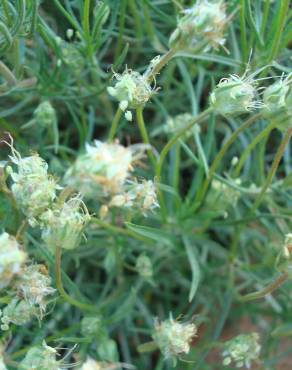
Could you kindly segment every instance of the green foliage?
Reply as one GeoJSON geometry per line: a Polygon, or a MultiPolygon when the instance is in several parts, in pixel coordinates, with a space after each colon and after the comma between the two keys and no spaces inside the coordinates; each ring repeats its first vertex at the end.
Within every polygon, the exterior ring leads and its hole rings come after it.
{"type": "MultiPolygon", "coordinates": [[[[218,3],[215,9],[204,1],[171,0],[0,0],[0,187],[0,237],[9,233],[29,257],[22,271],[9,269],[9,285],[0,289],[0,310],[12,318],[0,333],[0,368],[15,369],[62,369],[69,365],[80,370],[130,368],[158,370],[170,370],[176,366],[181,370],[233,369],[236,362],[243,365],[255,360],[262,369],[284,369],[281,361],[287,357],[291,361],[291,348],[282,347],[283,339],[292,339],[292,285],[286,282],[290,278],[292,245],[285,236],[292,232],[291,147],[289,140],[292,134],[291,23],[291,1],[232,0],[218,3]],[[218,360],[218,352],[224,350],[224,341],[241,334],[245,340],[252,332],[260,345],[251,356],[242,340],[227,342],[228,354],[218,360]],[[40,278],[22,288],[23,270],[39,265],[47,282],[39,294],[40,278]],[[191,328],[189,335],[179,336],[184,328],[191,328]],[[41,315],[27,311],[35,309],[41,305],[41,315]],[[196,7],[184,14],[183,9],[191,7],[195,3],[196,7]]],[[[9,255],[9,264],[15,262],[4,244],[0,248],[0,266],[6,273],[4,255],[9,255]]]]}

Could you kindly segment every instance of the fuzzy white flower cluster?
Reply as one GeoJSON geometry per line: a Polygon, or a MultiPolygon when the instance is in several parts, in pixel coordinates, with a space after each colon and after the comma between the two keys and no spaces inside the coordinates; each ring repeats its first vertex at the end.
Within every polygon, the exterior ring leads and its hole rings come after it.
{"type": "Polygon", "coordinates": [[[46,162],[36,154],[23,158],[20,155],[11,144],[12,155],[9,157],[16,166],[16,172],[9,166],[8,171],[13,181],[11,188],[11,190],[18,206],[26,216],[31,226],[36,226],[40,215],[52,204],[56,197],[56,190],[59,188],[55,180],[48,173],[48,166],[46,162]]]}
{"type": "Polygon", "coordinates": [[[21,248],[19,244],[15,238],[4,231],[0,236],[0,289],[7,287],[15,276],[19,275],[25,262],[27,257],[25,252],[21,248]]]}
{"type": "Polygon", "coordinates": [[[122,111],[125,112],[125,117],[128,121],[132,121],[132,115],[131,111],[126,109],[135,109],[141,106],[144,106],[151,97],[155,92],[156,90],[152,88],[148,78],[149,69],[143,75],[137,72],[127,68],[122,74],[114,73],[114,77],[116,81],[115,85],[107,88],[108,93],[117,100],[119,101],[119,106],[122,111]]]}
{"type": "Polygon", "coordinates": [[[46,211],[41,217],[43,223],[42,238],[48,247],[54,251],[55,247],[58,245],[65,249],[73,249],[77,247],[81,239],[83,230],[90,218],[88,211],[80,196],[75,196],[66,201],[61,205],[57,205],[53,208],[46,211]]]}
{"type": "Polygon", "coordinates": [[[13,298],[7,306],[5,306],[1,315],[1,330],[8,330],[10,323],[17,325],[23,325],[30,321],[33,316],[37,317],[40,321],[42,319],[46,309],[46,296],[54,294],[55,289],[51,287],[51,279],[48,274],[44,265],[30,265],[23,269],[22,273],[15,285],[17,292],[16,298],[13,298]]]}
{"type": "Polygon", "coordinates": [[[273,118],[272,119],[278,122],[278,129],[284,130],[291,125],[292,113],[292,73],[284,77],[281,78],[265,89],[263,95],[263,103],[264,103],[262,111],[263,116],[267,119],[273,118]]]}
{"type": "Polygon", "coordinates": [[[202,50],[207,51],[212,48],[217,48],[224,45],[225,41],[224,35],[226,23],[229,21],[225,11],[225,6],[224,2],[220,0],[218,1],[199,0],[190,8],[183,11],[184,16],[178,20],[177,27],[171,36],[169,41],[170,47],[182,50],[202,50]]]}
{"type": "Polygon", "coordinates": [[[174,318],[170,318],[170,319],[160,322],[158,320],[155,322],[155,326],[153,336],[152,334],[153,339],[160,349],[166,359],[172,359],[175,363],[177,357],[183,354],[188,354],[190,350],[190,345],[192,341],[195,337],[197,332],[197,328],[195,324],[189,323],[183,323],[173,319],[174,318]]]}
{"type": "Polygon", "coordinates": [[[241,77],[232,74],[229,78],[225,78],[220,81],[210,96],[210,103],[216,112],[223,115],[230,115],[249,112],[257,108],[261,108],[264,104],[256,99],[257,94],[256,83],[252,76],[247,77],[244,75],[241,77]]]}
{"type": "Polygon", "coordinates": [[[153,210],[159,206],[157,199],[156,188],[155,184],[150,180],[143,180],[140,184],[136,181],[130,182],[125,186],[125,190],[123,193],[115,195],[111,200],[109,204],[110,207],[122,207],[127,208],[138,209],[142,214],[147,215],[148,210],[153,210]]]}
{"type": "Polygon", "coordinates": [[[65,175],[65,180],[68,185],[79,191],[84,195],[90,198],[94,198],[98,195],[106,195],[115,193],[119,191],[126,180],[129,176],[132,169],[132,164],[135,159],[135,154],[137,151],[135,146],[125,147],[117,143],[105,143],[96,140],[93,145],[86,144],[86,152],[78,157],[75,162],[65,175]]]}
{"type": "Polygon", "coordinates": [[[222,354],[223,358],[223,365],[228,365],[234,362],[237,368],[245,367],[249,369],[251,366],[252,362],[258,360],[260,353],[261,347],[259,343],[259,337],[258,333],[252,333],[250,334],[242,334],[230,340],[225,343],[225,348],[222,354]]]}

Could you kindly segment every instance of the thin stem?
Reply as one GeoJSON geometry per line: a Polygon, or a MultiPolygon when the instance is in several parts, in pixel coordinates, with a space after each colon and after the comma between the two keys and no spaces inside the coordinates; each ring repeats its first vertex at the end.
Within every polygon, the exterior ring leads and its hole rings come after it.
{"type": "Polygon", "coordinates": [[[233,132],[233,133],[220,150],[216,156],[209,170],[209,175],[205,180],[201,188],[197,194],[194,205],[192,211],[194,211],[200,204],[206,193],[210,183],[214,175],[217,168],[225,154],[230,147],[235,141],[241,132],[242,132],[258,119],[260,117],[260,113],[258,113],[250,118],[233,132]]]}
{"type": "Polygon", "coordinates": [[[285,149],[287,144],[289,141],[292,134],[292,128],[291,128],[289,129],[288,129],[284,136],[276,153],[265,183],[261,190],[261,191],[256,200],[250,212],[251,213],[252,213],[258,208],[262,201],[266,191],[272,182],[274,176],[276,172],[282,158],[285,149]]]}
{"type": "Polygon", "coordinates": [[[119,122],[121,117],[122,111],[119,107],[116,112],[113,120],[111,126],[108,138],[109,143],[110,142],[112,142],[116,134],[117,129],[118,125],[119,122]]]}
{"type": "Polygon", "coordinates": [[[288,279],[289,275],[286,271],[285,273],[281,274],[277,279],[263,289],[259,291],[253,292],[243,296],[240,296],[239,299],[241,302],[245,302],[253,300],[262,298],[271,293],[279,287],[288,279]]]}
{"type": "Polygon", "coordinates": [[[155,79],[155,77],[166,64],[173,58],[177,51],[174,47],[173,49],[168,50],[160,59],[159,61],[151,71],[147,77],[148,81],[151,82],[155,79]]]}
{"type": "Polygon", "coordinates": [[[93,305],[81,302],[77,300],[76,300],[67,294],[63,286],[62,279],[61,265],[62,249],[60,245],[56,245],[55,254],[55,265],[56,285],[58,290],[62,298],[72,305],[77,307],[82,310],[101,313],[99,312],[101,311],[93,306],[93,305]]]}
{"type": "Polygon", "coordinates": [[[149,145],[149,149],[147,150],[148,156],[154,168],[155,168],[156,164],[156,160],[151,149],[151,146],[149,138],[145,125],[143,115],[143,107],[141,106],[137,108],[136,113],[137,121],[141,136],[144,144],[145,144],[149,145]]]}
{"type": "Polygon", "coordinates": [[[277,125],[277,123],[276,122],[272,122],[261,131],[254,139],[245,149],[242,154],[234,172],[234,177],[238,176],[241,170],[241,169],[250,153],[260,141],[266,137],[277,125]]]}

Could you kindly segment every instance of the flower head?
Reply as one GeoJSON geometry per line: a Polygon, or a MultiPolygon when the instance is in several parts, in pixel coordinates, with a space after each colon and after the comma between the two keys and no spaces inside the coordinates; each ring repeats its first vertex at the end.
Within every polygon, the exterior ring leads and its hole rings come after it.
{"type": "Polygon", "coordinates": [[[292,111],[291,107],[292,103],[292,90],[291,86],[292,82],[292,74],[289,74],[286,78],[282,78],[277,81],[265,89],[263,95],[263,102],[264,104],[262,110],[263,116],[268,119],[271,118],[278,121],[279,123],[277,127],[280,129],[285,129],[289,123],[291,119],[292,115],[292,111]],[[291,96],[291,100],[289,103],[289,93],[291,96]]]}
{"type": "Polygon", "coordinates": [[[24,358],[19,365],[18,369],[21,370],[61,370],[67,367],[62,365],[62,360],[60,361],[56,360],[57,350],[49,346],[44,342],[41,346],[34,347],[29,350],[24,358]]]}
{"type": "Polygon", "coordinates": [[[55,292],[55,289],[51,287],[51,278],[47,273],[46,269],[44,265],[31,265],[26,267],[24,271],[18,284],[18,293],[30,306],[38,307],[41,319],[46,309],[46,296],[51,295],[55,292]]]}
{"type": "Polygon", "coordinates": [[[16,239],[12,236],[5,232],[0,235],[0,289],[8,286],[13,277],[21,272],[22,267],[26,260],[26,256],[25,252],[21,250],[20,246],[16,239]]]}
{"type": "Polygon", "coordinates": [[[229,365],[233,361],[237,367],[244,367],[249,368],[251,367],[251,363],[259,358],[261,347],[259,343],[259,337],[258,333],[252,333],[250,334],[242,334],[230,340],[225,343],[225,348],[222,354],[224,359],[223,360],[223,365],[229,365]]]}
{"type": "Polygon", "coordinates": [[[65,249],[73,249],[77,247],[81,239],[83,230],[90,219],[90,216],[86,207],[80,196],[78,195],[71,198],[62,204],[62,206],[57,205],[53,208],[48,210],[41,216],[42,224],[42,238],[45,242],[47,246],[53,250],[58,245],[65,249]]]}
{"type": "Polygon", "coordinates": [[[114,196],[111,200],[109,204],[110,207],[114,207],[135,208],[142,212],[145,216],[149,210],[153,210],[159,206],[157,199],[157,193],[155,184],[150,180],[144,180],[141,182],[133,181],[129,181],[128,184],[124,188],[124,192],[120,194],[114,196]]]}
{"type": "Polygon", "coordinates": [[[121,191],[123,185],[129,176],[132,169],[132,164],[144,151],[144,146],[134,145],[129,147],[125,147],[117,143],[104,143],[96,140],[93,145],[86,144],[86,152],[77,158],[76,162],[73,165],[67,172],[65,176],[65,180],[69,186],[79,190],[84,195],[91,198],[100,195],[105,196],[115,194],[121,191]]]}
{"type": "Polygon", "coordinates": [[[184,16],[178,20],[177,27],[171,36],[169,41],[170,47],[174,47],[183,50],[203,49],[204,51],[224,45],[225,41],[224,34],[226,24],[228,20],[225,10],[225,6],[224,2],[220,0],[213,2],[205,0],[199,0],[194,6],[183,11],[184,16]]]}
{"type": "Polygon", "coordinates": [[[248,112],[255,109],[255,108],[262,107],[262,103],[256,100],[257,89],[255,88],[256,82],[250,77],[244,77],[246,76],[239,77],[235,75],[231,75],[229,78],[225,78],[220,81],[210,96],[210,103],[216,112],[223,115],[230,115],[248,112]]]}
{"type": "Polygon", "coordinates": [[[45,101],[39,104],[39,105],[34,112],[34,118],[37,124],[44,128],[46,128],[50,127],[54,125],[57,119],[55,110],[49,101],[45,101]]]}
{"type": "Polygon", "coordinates": [[[38,311],[36,307],[31,305],[30,303],[24,300],[20,300],[17,298],[13,298],[9,304],[5,306],[2,312],[0,312],[1,322],[1,329],[5,331],[5,330],[9,330],[9,326],[11,323],[15,325],[21,326],[26,324],[31,320],[33,316],[38,317],[38,311]]]}
{"type": "Polygon", "coordinates": [[[40,157],[36,154],[28,157],[22,158],[18,152],[11,145],[12,155],[9,156],[11,160],[16,166],[17,170],[15,172],[10,166],[9,170],[13,183],[11,187],[11,190],[18,205],[22,211],[28,218],[29,223],[34,226],[38,223],[38,218],[52,203],[56,197],[56,190],[59,188],[54,179],[48,175],[48,164],[40,157]]]}
{"type": "Polygon", "coordinates": [[[183,354],[188,354],[190,350],[190,345],[195,336],[197,332],[197,328],[195,324],[187,323],[183,323],[171,318],[170,319],[160,322],[157,320],[155,324],[154,332],[152,336],[154,340],[162,352],[166,359],[172,359],[176,362],[176,358],[183,354]]]}

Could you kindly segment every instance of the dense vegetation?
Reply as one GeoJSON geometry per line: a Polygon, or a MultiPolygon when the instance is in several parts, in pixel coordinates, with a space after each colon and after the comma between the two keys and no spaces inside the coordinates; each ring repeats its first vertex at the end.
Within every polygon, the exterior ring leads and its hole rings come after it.
{"type": "Polygon", "coordinates": [[[193,1],[181,0],[0,0],[0,136],[1,140],[0,185],[0,369],[41,370],[58,370],[70,367],[83,370],[129,369],[148,370],[193,370],[249,368],[283,370],[291,368],[292,305],[290,280],[292,261],[292,183],[290,138],[292,134],[291,2],[266,0],[193,1]]]}

